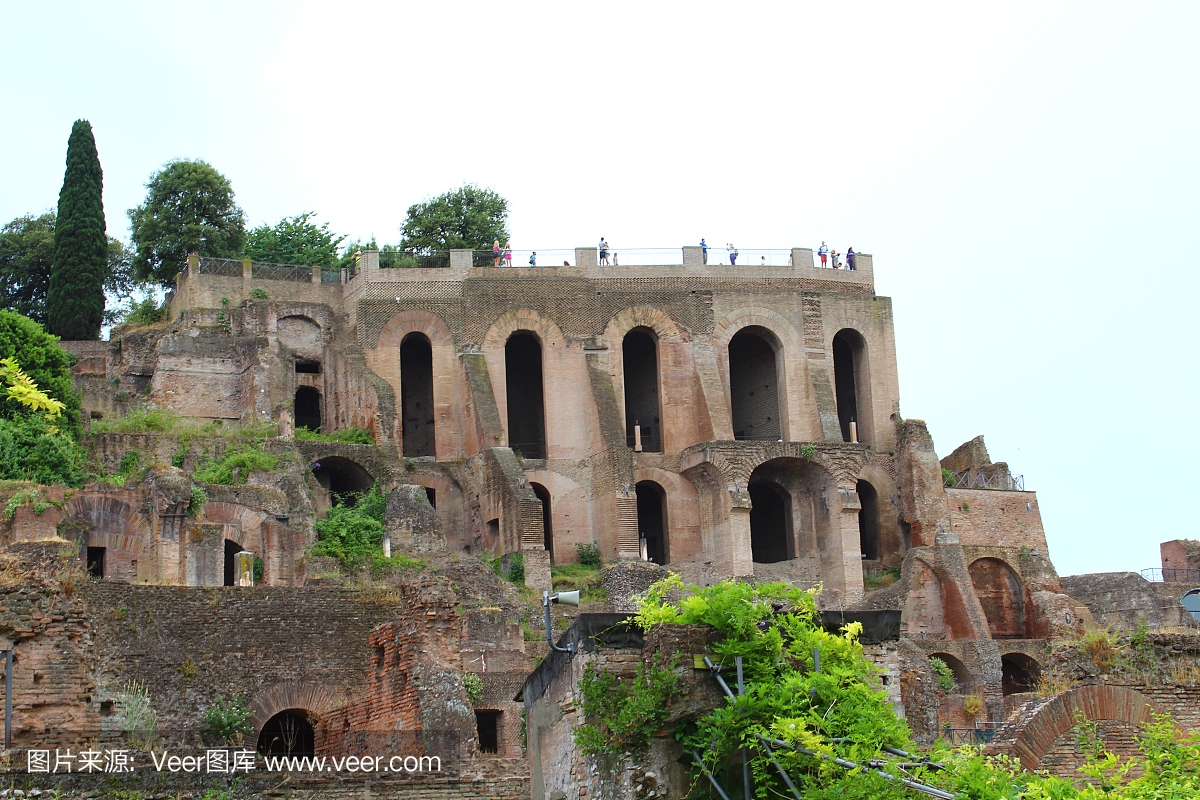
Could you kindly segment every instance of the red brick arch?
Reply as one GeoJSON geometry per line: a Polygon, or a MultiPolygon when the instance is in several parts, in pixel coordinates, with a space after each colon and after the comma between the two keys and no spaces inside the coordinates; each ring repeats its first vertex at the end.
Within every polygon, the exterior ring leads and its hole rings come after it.
{"type": "Polygon", "coordinates": [[[1067,691],[1045,704],[1007,736],[1013,742],[1009,747],[1009,754],[1019,759],[1026,770],[1035,770],[1060,736],[1073,727],[1077,713],[1091,720],[1111,720],[1127,723],[1138,728],[1152,721],[1155,714],[1164,713],[1162,709],[1146,696],[1135,690],[1124,687],[1107,685],[1088,685],[1067,691]]]}
{"type": "Polygon", "coordinates": [[[249,704],[252,715],[250,721],[254,729],[255,742],[264,725],[279,712],[290,710],[304,710],[317,719],[327,716],[345,703],[346,698],[330,687],[314,683],[298,681],[276,684],[254,697],[249,704]]]}

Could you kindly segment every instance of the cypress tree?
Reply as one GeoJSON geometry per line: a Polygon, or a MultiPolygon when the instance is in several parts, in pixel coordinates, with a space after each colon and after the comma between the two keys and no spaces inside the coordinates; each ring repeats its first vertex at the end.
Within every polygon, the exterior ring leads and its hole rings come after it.
{"type": "Polygon", "coordinates": [[[99,339],[105,303],[103,288],[108,269],[108,244],[102,200],[102,172],[90,123],[85,120],[76,120],[69,137],[64,182],[60,192],[54,238],[53,260],[47,296],[47,329],[65,340],[99,339]]]}

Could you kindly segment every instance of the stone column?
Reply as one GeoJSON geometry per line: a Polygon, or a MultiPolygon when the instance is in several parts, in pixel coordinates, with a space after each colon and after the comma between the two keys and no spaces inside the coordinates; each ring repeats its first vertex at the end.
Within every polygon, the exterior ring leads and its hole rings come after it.
{"type": "Polygon", "coordinates": [[[450,249],[450,268],[454,270],[469,270],[473,265],[473,250],[469,249],[450,249]]]}
{"type": "Polygon", "coordinates": [[[240,587],[254,587],[253,569],[254,565],[254,554],[249,551],[242,551],[234,555],[235,579],[236,585],[240,587]]]}
{"type": "Polygon", "coordinates": [[[597,267],[598,263],[598,250],[594,247],[588,248],[575,248],[575,266],[585,269],[593,269],[597,267]]]}
{"type": "Polygon", "coordinates": [[[750,516],[752,506],[748,492],[736,490],[729,491],[731,499],[731,506],[729,518],[730,570],[730,577],[749,576],[754,574],[750,516]]]}
{"type": "Polygon", "coordinates": [[[315,265],[312,268],[311,282],[316,285],[320,285],[322,281],[322,267],[315,265]]]}
{"type": "Polygon", "coordinates": [[[704,266],[702,248],[698,246],[686,246],[682,248],[683,254],[683,266],[686,268],[701,268],[704,266]]]}
{"type": "Polygon", "coordinates": [[[792,264],[793,268],[814,268],[814,263],[813,252],[811,248],[792,248],[791,252],[792,256],[792,264]]]}
{"type": "Polygon", "coordinates": [[[853,604],[861,601],[864,595],[862,568],[861,533],[859,522],[859,515],[862,509],[860,498],[854,489],[843,487],[840,490],[842,509],[838,520],[840,528],[840,559],[842,574],[837,581],[843,591],[844,604],[853,604]]]}

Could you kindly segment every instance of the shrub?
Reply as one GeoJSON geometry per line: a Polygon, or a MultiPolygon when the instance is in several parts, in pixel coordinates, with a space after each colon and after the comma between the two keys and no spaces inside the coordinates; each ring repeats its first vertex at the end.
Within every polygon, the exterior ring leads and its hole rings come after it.
{"type": "Polygon", "coordinates": [[[195,517],[200,514],[208,498],[207,494],[203,488],[194,484],[191,488],[188,507],[186,512],[188,516],[195,517]]]}
{"type": "Polygon", "coordinates": [[[956,687],[956,678],[952,670],[944,660],[936,656],[932,656],[928,659],[935,674],[938,686],[942,691],[950,692],[956,687]]]}
{"type": "Polygon", "coordinates": [[[166,302],[160,305],[150,296],[140,302],[132,304],[130,309],[123,319],[124,323],[135,326],[143,326],[157,323],[167,319],[169,312],[166,302]]]}
{"type": "Polygon", "coordinates": [[[803,444],[801,448],[801,457],[810,460],[816,457],[817,453],[817,450],[815,446],[811,444],[803,444]]]}
{"type": "Polygon", "coordinates": [[[667,661],[648,665],[639,665],[632,681],[622,682],[610,672],[598,670],[590,662],[585,668],[579,687],[584,712],[590,722],[575,730],[575,742],[585,754],[615,754],[627,751],[637,753],[645,750],[652,736],[666,721],[670,712],[670,702],[677,690],[678,676],[675,671],[678,654],[667,661]]]}
{"type": "Polygon", "coordinates": [[[468,699],[472,705],[476,705],[482,701],[484,686],[481,677],[475,673],[465,673],[462,677],[464,686],[468,699]]]}
{"type": "Polygon", "coordinates": [[[82,486],[87,474],[86,454],[72,436],[36,415],[30,415],[17,419],[0,419],[0,480],[22,480],[44,485],[82,486]]]}
{"type": "Polygon", "coordinates": [[[603,562],[601,551],[598,545],[594,543],[586,543],[577,545],[577,554],[579,563],[587,566],[598,567],[602,566],[603,562]]]}
{"type": "Polygon", "coordinates": [[[109,417],[92,423],[91,430],[96,433],[143,433],[147,432],[164,433],[169,433],[175,430],[180,423],[180,418],[175,412],[167,409],[156,409],[152,410],[136,409],[121,417],[109,417]]]}
{"type": "Polygon", "coordinates": [[[260,300],[269,300],[269,294],[265,288],[260,287],[256,287],[251,290],[250,295],[251,299],[260,300]]]}
{"type": "Polygon", "coordinates": [[[964,698],[963,703],[963,710],[966,716],[971,719],[975,719],[983,712],[984,706],[983,698],[979,693],[974,693],[964,698]]]}
{"type": "Polygon", "coordinates": [[[228,701],[221,698],[206,712],[202,729],[204,733],[232,745],[240,745],[246,736],[254,733],[250,721],[252,715],[243,694],[233,694],[228,701]]]}
{"type": "Polygon", "coordinates": [[[150,693],[144,682],[135,681],[126,683],[116,698],[121,712],[121,728],[130,738],[130,743],[135,746],[148,747],[152,746],[157,728],[157,716],[152,706],[150,693]]]}
{"type": "Polygon", "coordinates": [[[318,540],[310,550],[311,556],[336,557],[345,571],[352,572],[368,565],[374,573],[424,566],[424,562],[396,553],[390,559],[383,556],[382,545],[387,498],[376,484],[367,493],[356,495],[354,505],[334,505],[326,518],[315,523],[318,540]]]}
{"type": "Polygon", "coordinates": [[[506,579],[514,584],[523,585],[525,580],[525,567],[522,553],[517,552],[509,555],[507,559],[507,572],[506,579]]]}
{"type": "Polygon", "coordinates": [[[375,441],[369,432],[360,428],[348,428],[328,433],[319,433],[302,426],[295,430],[295,440],[305,440],[375,445],[375,441]]]}
{"type": "MultiPolygon", "coordinates": [[[[45,332],[42,326],[30,319],[8,310],[0,309],[0,358],[13,358],[41,391],[64,404],[63,419],[58,426],[71,436],[78,436],[81,431],[80,424],[81,396],[73,387],[70,371],[72,359],[59,345],[56,338],[45,332]]],[[[0,419],[15,420],[27,416],[28,412],[16,403],[0,402],[0,419]]]]}
{"type": "Polygon", "coordinates": [[[258,443],[252,443],[242,446],[230,446],[220,461],[205,461],[195,473],[194,479],[203,483],[218,485],[244,484],[249,475],[255,472],[270,472],[278,467],[279,459],[274,455],[263,451],[258,443]]]}

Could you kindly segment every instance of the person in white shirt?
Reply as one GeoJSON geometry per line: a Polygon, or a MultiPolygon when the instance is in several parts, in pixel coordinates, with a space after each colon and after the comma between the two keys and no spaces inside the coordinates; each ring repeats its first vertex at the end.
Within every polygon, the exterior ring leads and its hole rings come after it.
{"type": "Polygon", "coordinates": [[[818,248],[818,253],[820,260],[820,266],[824,268],[827,266],[827,257],[829,253],[829,249],[823,240],[819,249],[818,248]]]}
{"type": "Polygon", "coordinates": [[[609,246],[603,237],[600,240],[598,247],[599,253],[599,263],[603,265],[609,265],[609,246]]]}

